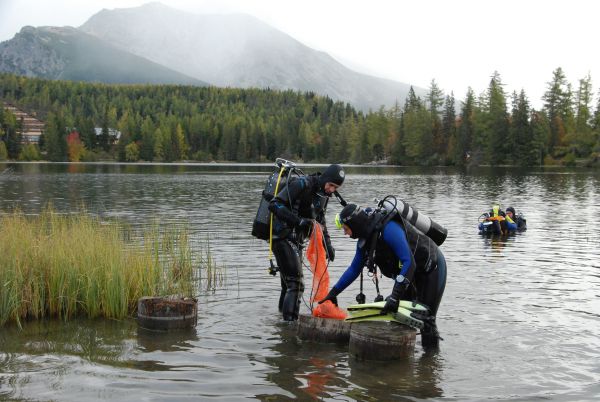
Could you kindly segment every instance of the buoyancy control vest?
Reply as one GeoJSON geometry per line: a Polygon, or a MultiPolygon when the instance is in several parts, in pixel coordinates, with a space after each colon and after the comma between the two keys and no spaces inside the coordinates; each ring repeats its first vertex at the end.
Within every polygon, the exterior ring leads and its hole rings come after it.
{"type": "Polygon", "coordinates": [[[253,236],[263,240],[269,240],[271,233],[271,225],[272,215],[269,209],[269,203],[277,193],[287,185],[288,180],[292,177],[299,177],[305,175],[302,171],[296,167],[295,163],[283,159],[277,158],[276,163],[277,169],[270,175],[263,190],[256,216],[253,222],[252,231],[253,236]]]}
{"type": "Polygon", "coordinates": [[[384,276],[394,278],[400,273],[401,268],[399,264],[399,258],[383,238],[383,232],[386,225],[391,221],[398,223],[404,231],[412,254],[412,261],[416,270],[421,270],[428,272],[437,265],[437,245],[433,240],[410,223],[405,218],[400,215],[383,210],[373,212],[374,232],[371,236],[371,244],[366,244],[367,266],[376,264],[384,276]]]}
{"type": "Polygon", "coordinates": [[[447,236],[447,230],[424,214],[418,211],[405,202],[389,194],[378,203],[378,207],[372,213],[371,222],[369,229],[370,234],[365,242],[367,266],[371,272],[376,264],[385,276],[394,277],[400,273],[399,259],[383,239],[383,231],[386,225],[392,220],[398,223],[404,231],[412,254],[412,259],[415,264],[415,268],[427,272],[437,265],[437,247],[443,243],[447,236]]]}
{"type": "MultiPolygon", "coordinates": [[[[302,232],[295,225],[301,218],[305,218],[317,221],[325,226],[325,212],[328,204],[329,197],[320,190],[319,177],[317,173],[305,176],[297,177],[290,177],[285,186],[279,192],[271,202],[270,210],[274,212],[273,223],[273,238],[287,238],[302,243],[307,237],[310,230],[307,226],[302,232]]],[[[325,236],[328,236],[325,227],[325,236]]]]}

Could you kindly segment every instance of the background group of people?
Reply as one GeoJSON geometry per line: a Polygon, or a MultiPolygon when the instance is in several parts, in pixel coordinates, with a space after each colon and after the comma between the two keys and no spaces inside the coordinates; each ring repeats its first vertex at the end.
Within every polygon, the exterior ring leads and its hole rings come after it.
{"type": "Polygon", "coordinates": [[[505,211],[501,209],[499,203],[492,206],[490,211],[485,213],[480,216],[480,221],[478,227],[480,234],[501,234],[505,235],[513,232],[526,230],[526,218],[521,214],[517,214],[515,210],[512,206],[507,207],[505,211]]]}
{"type": "MultiPolygon", "coordinates": [[[[426,305],[431,312],[421,333],[423,346],[437,345],[439,338],[435,318],[446,285],[446,263],[442,252],[432,240],[401,216],[386,220],[377,210],[348,203],[336,218],[336,224],[350,237],[358,240],[354,258],[344,273],[320,303],[330,300],[337,305],[337,296],[359,277],[365,265],[371,269],[375,265],[383,275],[394,280],[392,292],[386,299],[382,314],[398,310],[399,300],[412,300],[426,305]]],[[[327,228],[325,217],[328,201],[343,184],[346,175],[341,165],[333,164],[320,173],[290,178],[270,201],[269,209],[274,215],[272,226],[272,249],[280,272],[281,288],[279,308],[284,320],[291,321],[298,319],[300,304],[304,288],[302,268],[302,247],[315,221],[322,225],[328,261],[335,261],[335,252],[327,228]]]]}

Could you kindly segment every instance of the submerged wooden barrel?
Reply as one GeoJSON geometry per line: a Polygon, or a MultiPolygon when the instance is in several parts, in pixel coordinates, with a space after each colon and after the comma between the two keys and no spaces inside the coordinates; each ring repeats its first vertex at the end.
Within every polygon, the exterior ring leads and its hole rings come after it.
{"type": "Polygon", "coordinates": [[[349,353],[354,356],[357,360],[396,360],[405,358],[413,354],[416,340],[416,330],[405,325],[391,322],[375,321],[373,322],[357,322],[353,323],[350,331],[349,342],[349,353]]]}
{"type": "Polygon", "coordinates": [[[349,341],[351,323],[342,320],[326,318],[316,317],[306,314],[301,314],[299,317],[297,334],[300,339],[321,342],[328,342],[345,343],[349,341]]]}
{"type": "Polygon", "coordinates": [[[166,296],[164,297],[143,297],[138,300],[138,306],[137,319],[138,325],[144,328],[154,330],[164,330],[162,331],[177,329],[191,328],[195,326],[197,322],[197,300],[193,298],[177,296],[166,296]]]}

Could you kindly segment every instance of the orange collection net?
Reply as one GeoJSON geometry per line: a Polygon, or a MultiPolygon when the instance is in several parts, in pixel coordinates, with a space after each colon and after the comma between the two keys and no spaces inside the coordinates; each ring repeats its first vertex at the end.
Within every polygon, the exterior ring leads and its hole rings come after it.
{"type": "MultiPolygon", "coordinates": [[[[327,268],[327,261],[323,238],[323,231],[321,225],[315,222],[306,251],[307,258],[309,262],[311,271],[313,275],[312,288],[310,301],[311,307],[317,301],[324,299],[327,296],[329,288],[329,274],[327,268]]],[[[321,304],[317,304],[312,310],[312,315],[316,317],[340,319],[345,319],[346,315],[345,311],[341,309],[329,300],[321,304]]]]}

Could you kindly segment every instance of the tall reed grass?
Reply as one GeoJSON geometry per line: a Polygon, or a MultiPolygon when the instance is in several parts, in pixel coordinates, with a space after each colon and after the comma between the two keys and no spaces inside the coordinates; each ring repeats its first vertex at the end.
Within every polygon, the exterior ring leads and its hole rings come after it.
{"type": "Polygon", "coordinates": [[[209,273],[216,268],[212,258],[198,263],[190,245],[188,229],[173,226],[166,229],[159,229],[158,223],[137,234],[126,225],[117,221],[107,223],[84,212],[68,215],[60,215],[49,208],[38,216],[26,216],[20,211],[0,215],[0,326],[13,320],[20,326],[23,319],[37,319],[47,317],[58,317],[64,319],[82,315],[89,317],[123,318],[135,312],[137,300],[142,296],[176,294],[192,296],[198,291],[201,263],[209,273]]]}

